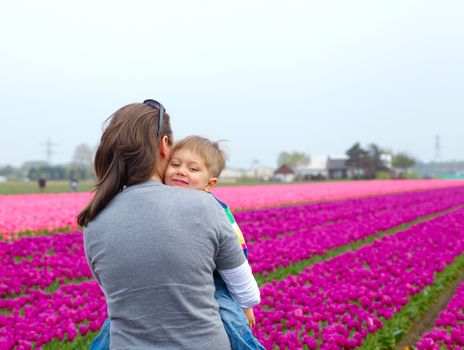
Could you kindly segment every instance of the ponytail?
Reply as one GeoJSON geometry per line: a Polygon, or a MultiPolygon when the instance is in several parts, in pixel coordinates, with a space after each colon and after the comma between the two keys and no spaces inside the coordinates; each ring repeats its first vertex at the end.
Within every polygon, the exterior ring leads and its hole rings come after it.
{"type": "Polygon", "coordinates": [[[172,133],[169,121],[169,115],[165,112],[162,130],[158,133],[157,129],[159,116],[159,111],[143,104],[131,104],[120,109],[108,119],[110,121],[102,136],[101,141],[96,153],[94,165],[96,175],[98,181],[94,189],[95,195],[88,205],[78,214],[77,221],[81,227],[87,226],[108,204],[115,196],[123,190],[124,186],[129,186],[151,179],[156,169],[159,140],[166,135],[172,143],[172,133]]]}

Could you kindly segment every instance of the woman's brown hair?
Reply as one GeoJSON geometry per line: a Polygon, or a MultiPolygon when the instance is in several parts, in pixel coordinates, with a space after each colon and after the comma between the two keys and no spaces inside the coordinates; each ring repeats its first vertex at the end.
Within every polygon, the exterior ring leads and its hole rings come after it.
{"type": "Polygon", "coordinates": [[[117,194],[123,190],[124,186],[134,185],[148,180],[154,175],[157,163],[159,143],[164,136],[168,137],[170,143],[172,143],[172,133],[168,114],[164,112],[161,130],[158,132],[159,119],[160,115],[159,110],[143,103],[136,103],[122,107],[106,120],[107,126],[104,131],[95,156],[94,166],[97,179],[94,191],[95,195],[88,205],[77,217],[78,224],[83,227],[95,218],[117,194]]]}

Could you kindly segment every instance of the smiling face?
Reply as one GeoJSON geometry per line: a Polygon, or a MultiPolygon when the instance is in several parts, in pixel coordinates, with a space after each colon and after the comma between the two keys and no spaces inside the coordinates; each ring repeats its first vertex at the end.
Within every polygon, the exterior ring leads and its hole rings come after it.
{"type": "Polygon", "coordinates": [[[217,183],[217,179],[211,176],[202,157],[188,149],[178,149],[172,156],[167,167],[165,174],[165,183],[168,185],[208,191],[217,183]]]}

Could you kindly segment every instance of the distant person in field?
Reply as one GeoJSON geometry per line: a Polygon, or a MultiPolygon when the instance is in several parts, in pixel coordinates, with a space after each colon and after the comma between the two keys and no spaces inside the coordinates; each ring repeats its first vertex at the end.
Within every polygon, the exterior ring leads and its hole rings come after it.
{"type": "Polygon", "coordinates": [[[73,192],[77,192],[78,190],[78,182],[77,178],[73,177],[71,177],[70,180],[70,185],[73,192]]]}
{"type": "Polygon", "coordinates": [[[46,187],[46,179],[42,177],[41,176],[38,180],[38,184],[40,192],[44,192],[46,187]]]}
{"type": "Polygon", "coordinates": [[[245,309],[257,305],[260,300],[259,290],[237,236],[223,208],[213,196],[206,192],[164,185],[162,181],[169,164],[173,140],[169,117],[161,103],[152,100],[123,106],[111,116],[101,138],[94,162],[97,179],[95,195],[88,205],[78,216],[78,223],[83,227],[85,253],[92,273],[104,292],[110,321],[110,347],[116,349],[232,349],[218,310],[213,273],[217,270],[235,301],[245,309]]]}
{"type": "MultiPolygon", "coordinates": [[[[217,142],[213,142],[205,138],[197,136],[189,136],[174,144],[171,153],[171,157],[164,176],[164,183],[168,185],[204,191],[210,193],[211,189],[218,183],[218,178],[225,167],[226,161],[226,155],[217,142]]],[[[260,349],[265,349],[252,334],[251,329],[255,324],[253,309],[246,304],[241,305],[233,299],[226,284],[217,271],[213,273],[215,286],[215,298],[219,306],[219,312],[230,341],[233,350],[260,349]]],[[[222,207],[235,231],[242,248],[244,255],[248,259],[248,250],[243,235],[232,214],[227,204],[219,200],[211,194],[222,207]]],[[[91,350],[104,349],[109,349],[110,341],[110,323],[108,319],[91,346],[91,350]]]]}

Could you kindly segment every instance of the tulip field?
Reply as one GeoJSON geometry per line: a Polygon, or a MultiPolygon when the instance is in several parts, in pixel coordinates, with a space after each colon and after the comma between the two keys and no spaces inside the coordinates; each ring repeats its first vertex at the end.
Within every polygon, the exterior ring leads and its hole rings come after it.
{"type": "MultiPolygon", "coordinates": [[[[406,341],[405,349],[464,349],[464,181],[446,180],[406,180],[402,181],[382,181],[224,187],[215,190],[215,194],[230,205],[247,241],[250,263],[261,290],[261,304],[254,308],[257,322],[253,332],[267,349],[395,349],[406,341]],[[425,320],[438,299],[445,305],[421,334],[411,335],[411,328],[425,320]],[[446,291],[452,297],[443,300],[446,291]]],[[[14,195],[0,196],[0,349],[87,349],[107,316],[104,295],[90,273],[84,254],[82,234],[75,222],[76,215],[90,198],[92,194],[71,193],[67,194],[14,195]]]]}

